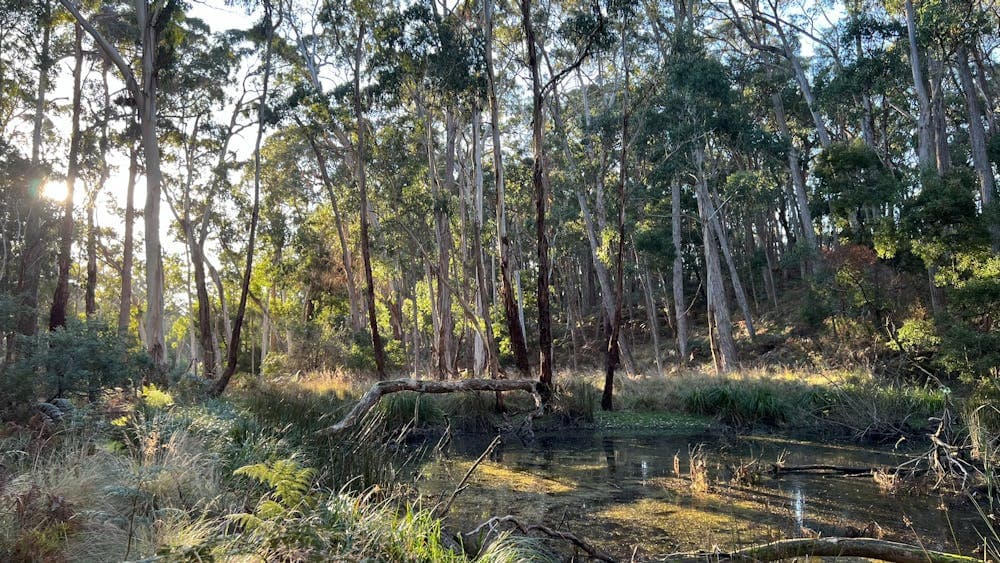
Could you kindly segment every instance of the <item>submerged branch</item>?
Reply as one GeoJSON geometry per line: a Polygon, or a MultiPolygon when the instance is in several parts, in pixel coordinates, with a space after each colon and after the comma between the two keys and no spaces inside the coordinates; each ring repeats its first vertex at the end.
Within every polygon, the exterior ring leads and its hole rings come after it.
{"type": "Polygon", "coordinates": [[[808,556],[819,557],[857,557],[881,560],[896,563],[972,563],[981,560],[971,557],[927,550],[922,547],[890,541],[867,538],[831,538],[804,538],[783,540],[730,552],[679,553],[668,556],[669,560],[690,563],[709,561],[774,561],[808,556]]]}
{"type": "Polygon", "coordinates": [[[436,507],[433,511],[435,518],[442,518],[450,509],[456,497],[468,487],[468,482],[470,478],[479,465],[493,452],[495,448],[501,444],[502,440],[500,435],[497,435],[471,466],[463,478],[445,503],[436,507]]]}
{"type": "Polygon", "coordinates": [[[378,382],[368,391],[339,423],[317,432],[326,435],[336,434],[353,425],[375,406],[383,395],[404,391],[439,394],[446,393],[480,391],[502,392],[507,391],[525,391],[531,393],[535,401],[536,409],[527,415],[529,422],[544,411],[537,381],[521,379],[504,380],[500,379],[469,379],[450,381],[442,381],[407,379],[400,379],[378,382]]]}
{"type": "Polygon", "coordinates": [[[470,539],[485,531],[489,533],[495,531],[500,524],[510,524],[521,533],[527,535],[536,532],[551,538],[567,541],[586,553],[590,558],[608,563],[614,563],[618,561],[572,533],[557,530],[538,524],[525,525],[511,515],[499,517],[494,517],[484,522],[468,533],[460,533],[463,544],[467,544],[470,539]]]}

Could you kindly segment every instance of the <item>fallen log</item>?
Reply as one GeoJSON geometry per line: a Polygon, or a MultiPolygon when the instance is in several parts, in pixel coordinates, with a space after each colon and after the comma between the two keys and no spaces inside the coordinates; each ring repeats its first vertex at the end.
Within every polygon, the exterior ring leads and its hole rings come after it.
{"type": "Polygon", "coordinates": [[[831,465],[802,465],[790,466],[779,464],[773,464],[769,471],[772,475],[803,474],[828,475],[857,476],[872,475],[878,468],[866,467],[850,467],[831,465]]]}
{"type": "Polygon", "coordinates": [[[449,381],[419,380],[413,379],[398,379],[376,382],[340,422],[317,432],[322,435],[331,435],[336,434],[355,424],[376,405],[384,395],[404,391],[435,394],[481,391],[503,392],[508,391],[524,391],[533,395],[536,409],[528,415],[528,421],[543,414],[543,404],[538,381],[523,379],[468,379],[449,381]]]}
{"type": "Polygon", "coordinates": [[[820,557],[858,557],[898,563],[981,563],[981,559],[954,554],[927,550],[922,547],[884,540],[868,538],[850,538],[831,537],[827,538],[805,538],[782,540],[762,545],[750,547],[727,553],[723,552],[684,553],[667,556],[666,560],[687,563],[710,561],[753,561],[768,562],[807,556],[820,557]]]}

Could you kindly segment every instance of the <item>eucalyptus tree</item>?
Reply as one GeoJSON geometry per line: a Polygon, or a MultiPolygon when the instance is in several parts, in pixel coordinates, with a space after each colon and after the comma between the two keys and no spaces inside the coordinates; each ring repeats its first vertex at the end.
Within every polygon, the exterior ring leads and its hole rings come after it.
{"type": "MultiPolygon", "coordinates": [[[[33,170],[31,182],[27,183],[26,205],[23,236],[17,274],[16,293],[19,304],[16,325],[18,333],[30,336],[35,334],[37,330],[39,280],[43,261],[42,216],[44,207],[41,190],[47,172],[41,162],[42,139],[50,80],[50,74],[54,61],[52,38],[55,14],[51,0],[40,0],[29,8],[36,14],[37,26],[41,28],[41,39],[39,43],[29,41],[37,67],[37,79],[35,83],[34,104],[30,143],[30,165],[33,170]]],[[[8,357],[13,350],[13,339],[8,343],[8,357]]]]}
{"type": "Polygon", "coordinates": [[[253,159],[253,192],[245,262],[242,278],[239,301],[228,342],[225,367],[213,391],[216,396],[224,392],[237,368],[241,333],[245,318],[250,289],[260,207],[262,160],[261,149],[265,130],[269,125],[273,125],[277,117],[273,112],[271,99],[269,98],[275,45],[275,29],[281,25],[284,16],[279,6],[277,8],[268,0],[262,0],[260,7],[262,12],[261,20],[254,30],[259,34],[256,38],[261,45],[262,52],[260,68],[260,91],[256,101],[257,111],[256,121],[257,129],[254,144],[253,159]]]}
{"type": "Polygon", "coordinates": [[[160,167],[160,151],[158,135],[158,107],[159,73],[170,60],[171,45],[170,40],[173,36],[164,32],[173,24],[173,18],[183,10],[180,0],[136,0],[134,16],[138,35],[135,39],[142,51],[137,66],[130,62],[114,44],[81,11],[79,5],[72,0],[59,0],[93,39],[99,49],[117,68],[134,104],[138,108],[146,179],[146,199],[144,211],[146,256],[146,294],[147,304],[145,328],[149,352],[155,364],[161,367],[166,365],[166,352],[164,342],[164,282],[160,233],[160,216],[162,175],[160,167]]]}
{"type": "Polygon", "coordinates": [[[508,230],[506,187],[503,155],[500,131],[500,107],[497,84],[498,81],[494,53],[496,20],[494,3],[488,0],[482,2],[484,43],[483,48],[489,107],[495,196],[495,214],[497,251],[500,274],[499,294],[516,364],[523,377],[530,377],[530,365],[520,307],[516,301],[514,287],[512,282],[511,241],[508,230]]]}
{"type": "Polygon", "coordinates": [[[195,359],[202,359],[204,377],[212,379],[219,371],[218,359],[219,347],[213,326],[212,305],[209,296],[205,260],[205,248],[211,224],[228,184],[228,172],[237,160],[231,150],[231,139],[252,124],[241,118],[246,112],[246,81],[241,88],[228,93],[224,85],[240,83],[235,73],[247,48],[239,46],[240,34],[227,33],[211,35],[207,26],[199,20],[184,17],[178,24],[183,31],[182,39],[176,48],[177,70],[164,77],[161,84],[164,109],[161,116],[164,156],[167,166],[173,165],[175,176],[164,183],[164,193],[189,253],[197,305],[191,312],[196,315],[198,342],[195,359]]]}
{"type": "Polygon", "coordinates": [[[605,17],[598,4],[592,5],[590,14],[581,14],[578,22],[583,24],[583,33],[578,34],[580,40],[572,60],[559,69],[550,67],[548,74],[543,74],[539,37],[536,33],[535,15],[531,0],[520,0],[521,21],[525,44],[526,60],[531,79],[532,107],[532,183],[535,211],[535,237],[537,253],[537,297],[539,344],[539,377],[546,400],[550,397],[553,380],[552,334],[550,302],[549,241],[546,223],[549,175],[544,139],[544,106],[546,99],[562,80],[575,70],[586,59],[603,31],[605,17]]]}
{"type": "Polygon", "coordinates": [[[73,82],[70,143],[67,168],[66,191],[60,234],[57,283],[50,310],[49,329],[53,330],[66,325],[66,309],[69,299],[69,281],[74,225],[73,207],[74,193],[79,174],[81,135],[81,123],[83,84],[83,65],[84,61],[82,28],[78,22],[74,26],[73,53],[73,82]]]}

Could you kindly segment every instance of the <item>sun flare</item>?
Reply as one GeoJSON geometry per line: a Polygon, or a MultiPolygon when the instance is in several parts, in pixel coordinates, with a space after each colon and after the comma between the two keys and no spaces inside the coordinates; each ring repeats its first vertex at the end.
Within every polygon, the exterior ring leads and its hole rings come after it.
{"type": "Polygon", "coordinates": [[[55,202],[65,202],[68,195],[68,188],[65,181],[48,181],[42,186],[41,195],[45,198],[55,202]]]}

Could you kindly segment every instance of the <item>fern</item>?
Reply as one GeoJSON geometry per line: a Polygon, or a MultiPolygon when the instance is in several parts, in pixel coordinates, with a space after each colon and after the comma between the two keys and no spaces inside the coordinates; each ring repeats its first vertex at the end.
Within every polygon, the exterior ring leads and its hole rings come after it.
{"type": "Polygon", "coordinates": [[[273,496],[280,504],[283,509],[291,509],[300,504],[306,497],[316,470],[308,467],[304,468],[292,459],[280,459],[274,461],[244,466],[234,471],[234,475],[246,476],[270,488],[273,496]]]}

